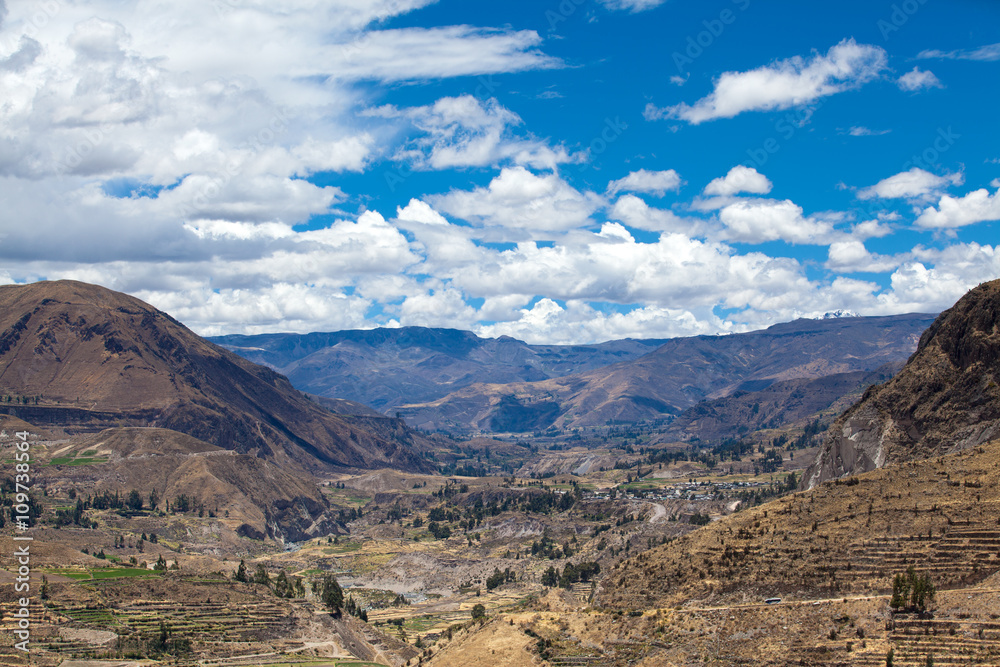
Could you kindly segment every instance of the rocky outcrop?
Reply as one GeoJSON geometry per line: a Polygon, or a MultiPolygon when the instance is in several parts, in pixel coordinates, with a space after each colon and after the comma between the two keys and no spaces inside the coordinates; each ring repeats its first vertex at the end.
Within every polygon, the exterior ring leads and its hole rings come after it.
{"type": "Polygon", "coordinates": [[[823,448],[803,478],[803,486],[810,488],[827,480],[867,471],[895,463],[938,455],[978,445],[1000,436],[1000,281],[993,281],[974,288],[952,308],[940,315],[921,338],[918,348],[899,374],[884,384],[870,388],[859,402],[843,414],[830,428],[823,448]]]}

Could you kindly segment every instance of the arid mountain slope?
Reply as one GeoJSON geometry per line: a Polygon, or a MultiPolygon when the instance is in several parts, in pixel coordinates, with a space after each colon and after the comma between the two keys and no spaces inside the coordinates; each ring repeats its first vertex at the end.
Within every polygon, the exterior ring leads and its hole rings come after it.
{"type": "Polygon", "coordinates": [[[912,566],[932,573],[935,585],[942,589],[972,585],[1000,571],[996,550],[1000,535],[997,517],[1000,506],[1000,442],[994,442],[954,454],[909,462],[866,473],[846,481],[835,480],[717,520],[670,543],[642,553],[618,566],[601,584],[600,603],[611,607],[644,609],[689,603],[705,606],[758,602],[773,596],[797,600],[890,592],[893,576],[912,566]]]}
{"type": "Polygon", "coordinates": [[[804,484],[813,486],[826,480],[878,468],[893,463],[950,452],[976,445],[1000,436],[1000,282],[993,281],[974,288],[952,308],[940,315],[922,337],[917,350],[900,372],[889,382],[870,389],[861,401],[844,413],[830,429],[824,448],[805,476],[804,484]]]}
{"type": "Polygon", "coordinates": [[[857,400],[869,386],[886,381],[902,368],[903,361],[887,364],[872,372],[860,371],[828,375],[818,378],[801,378],[779,381],[759,391],[738,391],[724,398],[703,401],[686,410],[670,425],[659,439],[666,441],[688,440],[694,438],[705,440],[715,440],[738,437],[746,432],[788,426],[804,426],[809,419],[815,419],[818,413],[837,415],[857,400]]]}
{"type": "Polygon", "coordinates": [[[192,508],[202,507],[217,514],[219,521],[229,526],[235,534],[260,538],[266,536],[297,540],[319,534],[327,534],[333,530],[333,521],[327,516],[328,504],[311,478],[290,474],[264,460],[220,448],[175,431],[153,428],[114,428],[95,434],[76,437],[73,442],[50,452],[53,456],[39,474],[39,482],[53,490],[74,488],[82,495],[118,492],[122,497],[134,488],[142,495],[147,507],[150,494],[154,489],[160,501],[160,510],[183,494],[189,499],[192,508]]]}
{"type": "Polygon", "coordinates": [[[319,471],[349,467],[393,467],[423,470],[419,436],[402,428],[399,437],[388,439],[343,419],[304,397],[282,376],[206,341],[166,314],[133,297],[73,280],[0,287],[0,390],[18,400],[0,404],[0,409],[37,425],[91,431],[118,425],[166,427],[215,445],[273,461],[288,469],[319,471]]]}
{"type": "Polygon", "coordinates": [[[431,401],[475,382],[500,383],[541,380],[575,373],[642,356],[662,344],[662,340],[622,340],[592,345],[531,345],[507,336],[486,340],[466,331],[417,327],[395,329],[353,330],[327,333],[242,335],[217,336],[210,339],[252,361],[266,365],[286,375],[298,389],[321,396],[350,399],[389,412],[396,407],[407,403],[431,401]]]}
{"type": "Polygon", "coordinates": [[[644,357],[577,374],[531,383],[471,385],[437,401],[406,406],[402,411],[410,423],[428,428],[524,431],[556,427],[604,425],[610,421],[632,422],[673,416],[705,399],[726,397],[737,391],[757,391],[779,381],[800,378],[814,379],[834,374],[875,370],[884,364],[905,359],[913,352],[920,335],[933,319],[933,315],[913,314],[887,317],[799,320],[752,333],[672,339],[644,357]]]}

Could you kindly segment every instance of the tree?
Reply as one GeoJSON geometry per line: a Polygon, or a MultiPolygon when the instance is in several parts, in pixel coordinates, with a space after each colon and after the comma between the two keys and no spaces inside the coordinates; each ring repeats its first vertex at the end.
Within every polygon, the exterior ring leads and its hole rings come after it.
{"type": "Polygon", "coordinates": [[[893,590],[890,605],[893,610],[906,609],[923,612],[936,596],[936,588],[927,574],[918,575],[914,567],[910,566],[905,574],[897,574],[893,581],[893,590]]]}
{"type": "Polygon", "coordinates": [[[142,510],[143,506],[143,500],[141,494],[135,489],[131,489],[126,500],[126,506],[130,509],[137,511],[142,510]]]}
{"type": "Polygon", "coordinates": [[[159,503],[159,497],[157,492],[155,488],[150,491],[149,498],[149,504],[151,509],[154,511],[159,503]]]}
{"type": "Polygon", "coordinates": [[[253,579],[253,583],[268,585],[270,588],[271,582],[270,576],[266,568],[263,564],[259,564],[255,572],[253,579]]]}
{"type": "Polygon", "coordinates": [[[344,598],[342,589],[333,574],[326,574],[321,585],[321,598],[324,605],[336,616],[340,616],[341,610],[344,604],[344,598]]]}
{"type": "Polygon", "coordinates": [[[169,632],[162,619],[160,621],[158,639],[156,645],[156,649],[161,652],[166,651],[169,637],[169,632]]]}
{"type": "Polygon", "coordinates": [[[283,568],[279,573],[275,580],[273,590],[278,597],[292,597],[291,587],[286,573],[283,568]]]}
{"type": "Polygon", "coordinates": [[[237,570],[234,576],[234,580],[239,582],[246,583],[248,582],[248,576],[246,566],[244,560],[241,559],[237,570]]]}
{"type": "Polygon", "coordinates": [[[894,667],[894,650],[891,646],[886,656],[886,667],[894,667]]]}
{"type": "Polygon", "coordinates": [[[477,603],[472,610],[472,620],[478,620],[485,619],[486,615],[485,607],[481,603],[477,603]]]}

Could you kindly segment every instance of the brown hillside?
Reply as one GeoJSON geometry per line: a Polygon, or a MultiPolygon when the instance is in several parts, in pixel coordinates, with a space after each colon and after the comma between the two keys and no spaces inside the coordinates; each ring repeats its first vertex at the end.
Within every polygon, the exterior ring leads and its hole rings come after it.
{"type": "Polygon", "coordinates": [[[911,565],[930,574],[939,589],[955,588],[974,584],[1000,571],[1000,441],[955,454],[906,463],[860,475],[845,482],[837,480],[722,519],[626,561],[603,581],[600,600],[610,607],[643,609],[687,604],[708,605],[758,602],[772,595],[794,600],[890,592],[892,577],[911,565]]]}
{"type": "Polygon", "coordinates": [[[124,495],[135,488],[146,500],[154,489],[161,500],[159,509],[183,494],[192,504],[213,511],[238,534],[256,537],[268,536],[296,540],[333,531],[333,522],[326,517],[328,504],[311,478],[290,474],[264,460],[226,450],[174,431],[154,428],[117,428],[80,438],[51,452],[56,463],[40,468],[38,481],[55,492],[75,489],[84,496],[106,492],[124,495]],[[80,464],[81,459],[92,463],[80,464]]]}
{"type": "Polygon", "coordinates": [[[893,463],[954,451],[977,445],[1000,435],[1000,281],[992,281],[973,289],[952,308],[941,314],[921,338],[918,348],[902,370],[892,380],[867,392],[862,400],[845,413],[831,428],[824,448],[808,471],[804,481],[811,486],[826,480],[876,468],[893,463]]]}
{"type": "Polygon", "coordinates": [[[227,449],[272,460],[286,467],[315,471],[356,467],[392,467],[421,470],[426,467],[416,450],[422,446],[418,436],[403,428],[391,439],[335,415],[304,397],[283,377],[204,340],[166,314],[130,296],[73,280],[0,287],[0,390],[16,399],[0,405],[0,409],[34,424],[92,431],[116,425],[153,426],[172,429],[227,449]]]}

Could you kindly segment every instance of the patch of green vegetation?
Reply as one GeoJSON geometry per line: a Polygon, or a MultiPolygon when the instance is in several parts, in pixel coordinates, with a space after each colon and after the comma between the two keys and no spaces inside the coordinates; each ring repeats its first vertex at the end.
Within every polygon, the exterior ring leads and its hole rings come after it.
{"type": "Polygon", "coordinates": [[[130,577],[159,577],[162,573],[156,571],[139,568],[104,568],[91,570],[91,572],[94,579],[125,578],[130,577]]]}
{"type": "Polygon", "coordinates": [[[342,554],[354,552],[362,548],[362,543],[357,541],[353,541],[349,542],[345,542],[333,545],[332,544],[323,548],[323,552],[329,554],[342,554]]]}
{"type": "Polygon", "coordinates": [[[368,495],[358,490],[350,488],[339,489],[327,487],[324,490],[329,497],[331,502],[336,505],[348,507],[360,507],[365,505],[373,499],[373,496],[368,495]]]}
{"type": "Polygon", "coordinates": [[[47,568],[40,570],[45,574],[57,575],[77,580],[91,579],[90,571],[83,571],[65,568],[47,568]]]}
{"type": "Polygon", "coordinates": [[[114,568],[94,568],[83,570],[68,568],[47,568],[40,570],[46,574],[62,576],[79,581],[101,580],[106,579],[138,577],[158,577],[162,574],[156,571],[139,568],[127,568],[116,567],[114,568]]]}
{"type": "Polygon", "coordinates": [[[80,456],[85,457],[91,457],[96,455],[97,451],[98,450],[92,449],[84,451],[80,455],[80,456]]]}
{"type": "Polygon", "coordinates": [[[425,632],[438,626],[441,624],[441,619],[435,616],[427,615],[409,618],[405,620],[404,627],[409,631],[420,633],[425,632]]]}
{"type": "Polygon", "coordinates": [[[86,609],[64,610],[63,613],[78,622],[96,625],[107,626],[114,625],[116,621],[115,615],[112,610],[100,608],[101,609],[86,609]]]}
{"type": "Polygon", "coordinates": [[[50,462],[46,465],[59,465],[76,466],[98,464],[106,463],[108,459],[104,457],[79,457],[75,458],[69,457],[57,457],[50,460],[50,462]]]}

